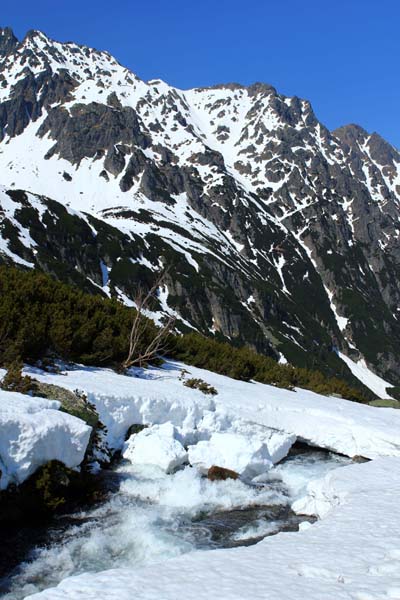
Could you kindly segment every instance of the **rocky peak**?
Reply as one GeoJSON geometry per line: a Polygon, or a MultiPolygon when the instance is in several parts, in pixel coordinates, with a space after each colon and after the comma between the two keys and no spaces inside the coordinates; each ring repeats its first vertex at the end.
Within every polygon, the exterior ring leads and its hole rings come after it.
{"type": "Polygon", "coordinates": [[[0,28],[0,60],[9,55],[17,46],[19,42],[13,32],[11,28],[7,27],[3,28],[0,28]]]}
{"type": "Polygon", "coordinates": [[[369,134],[364,128],[359,125],[355,123],[349,123],[338,128],[331,133],[338,136],[345,135],[349,135],[355,137],[363,137],[369,134]]]}
{"type": "Polygon", "coordinates": [[[356,147],[360,144],[365,143],[365,142],[369,135],[367,131],[360,126],[356,124],[349,124],[336,129],[332,133],[333,135],[341,140],[342,143],[352,148],[356,147]]]}
{"type": "MultiPolygon", "coordinates": [[[[346,154],[351,154],[354,159],[355,155],[359,159],[367,157],[372,164],[368,168],[375,172],[378,165],[383,168],[382,173],[392,181],[397,179],[398,170],[400,166],[400,153],[376,132],[370,134],[364,129],[358,125],[352,124],[337,129],[332,133],[336,138],[340,140],[342,147],[346,154]]],[[[398,187],[393,187],[393,191],[397,194],[399,193],[398,187]]],[[[374,176],[380,178],[376,172],[374,176]]]]}
{"type": "Polygon", "coordinates": [[[200,91],[219,90],[228,90],[232,91],[241,90],[245,89],[245,86],[239,83],[235,82],[230,82],[228,83],[224,83],[216,84],[211,86],[207,86],[196,88],[197,91],[202,92],[200,91]]]}
{"type": "Polygon", "coordinates": [[[271,85],[264,83],[260,82],[256,82],[247,87],[247,89],[249,96],[254,96],[262,94],[263,95],[267,95],[271,94],[275,95],[277,94],[277,90],[271,85]]]}
{"type": "Polygon", "coordinates": [[[27,32],[22,43],[27,42],[25,41],[30,41],[34,43],[46,43],[46,44],[50,42],[50,38],[49,38],[42,32],[38,30],[32,29],[27,32]]]}
{"type": "MultiPolygon", "coordinates": [[[[106,86],[101,81],[106,78],[112,79],[113,74],[126,75],[127,71],[106,51],[99,51],[95,49],[70,42],[63,43],[53,40],[40,31],[36,30],[29,30],[20,44],[11,32],[3,35],[4,43],[0,37],[0,58],[3,50],[3,55],[8,56],[8,60],[3,61],[2,70],[3,75],[6,79],[10,78],[14,82],[26,73],[28,68],[34,76],[39,76],[44,70],[53,73],[68,72],[71,77],[79,82],[96,79],[100,84],[106,86]],[[7,47],[7,54],[4,53],[7,47]]],[[[131,78],[136,79],[132,73],[131,78]]]]}

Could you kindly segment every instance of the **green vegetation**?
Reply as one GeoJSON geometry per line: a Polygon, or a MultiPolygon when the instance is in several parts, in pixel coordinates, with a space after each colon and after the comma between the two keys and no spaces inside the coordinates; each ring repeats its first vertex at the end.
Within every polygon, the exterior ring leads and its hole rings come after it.
{"type": "MultiPolygon", "coordinates": [[[[49,277],[36,271],[27,272],[3,266],[0,269],[0,364],[7,365],[17,360],[32,362],[50,355],[89,365],[118,365],[126,358],[133,314],[133,310],[126,307],[114,299],[105,299],[99,296],[92,296],[77,289],[53,280],[49,277]]],[[[142,340],[143,350],[158,330],[153,323],[149,322],[142,340]]]]}
{"type": "Polygon", "coordinates": [[[70,485],[70,478],[72,471],[59,461],[53,460],[40,467],[35,473],[32,483],[37,495],[44,507],[52,511],[56,510],[60,506],[66,503],[64,488],[65,489],[70,485]]]}
{"type": "Polygon", "coordinates": [[[99,417],[97,412],[95,406],[88,401],[86,394],[79,390],[72,391],[57,385],[36,381],[34,380],[36,387],[35,395],[41,397],[59,401],[61,404],[60,410],[69,414],[77,417],[84,421],[93,428],[97,428],[99,421],[99,417]]]}
{"type": "Polygon", "coordinates": [[[17,392],[24,394],[34,394],[38,391],[36,382],[30,377],[22,374],[23,363],[19,360],[16,360],[8,366],[6,374],[2,380],[0,385],[1,389],[8,391],[17,392]]]}
{"type": "Polygon", "coordinates": [[[217,395],[218,393],[215,387],[212,386],[203,380],[199,378],[190,378],[184,382],[184,386],[194,389],[196,389],[207,395],[217,395]]]}
{"type": "Polygon", "coordinates": [[[395,387],[390,387],[386,388],[386,392],[392,397],[400,401],[400,386],[393,386],[395,387]]]}
{"type": "MultiPolygon", "coordinates": [[[[35,362],[52,356],[89,365],[120,367],[128,353],[130,335],[134,310],[124,306],[116,300],[90,295],[78,289],[56,281],[37,271],[28,272],[5,266],[0,266],[0,364],[8,366],[15,361],[35,362]]],[[[301,387],[323,394],[335,393],[354,401],[363,402],[370,400],[360,389],[354,389],[339,379],[327,377],[318,371],[278,364],[271,358],[258,354],[246,347],[236,348],[229,344],[191,333],[181,336],[171,336],[168,341],[170,356],[195,366],[200,367],[241,380],[254,380],[290,389],[301,387]]],[[[146,332],[137,351],[142,353],[159,330],[150,320],[145,327],[146,332]]]]}
{"type": "Polygon", "coordinates": [[[386,408],[391,408],[400,409],[400,402],[396,400],[388,399],[377,399],[370,402],[368,403],[372,406],[386,408]]]}
{"type": "Polygon", "coordinates": [[[19,485],[12,484],[5,490],[0,491],[0,527],[5,524],[16,523],[19,527],[23,523],[37,523],[41,520],[47,519],[57,512],[80,509],[84,506],[90,506],[104,498],[107,491],[104,487],[104,481],[84,469],[79,472],[70,469],[58,460],[51,460],[38,468],[26,481],[19,485]]]}

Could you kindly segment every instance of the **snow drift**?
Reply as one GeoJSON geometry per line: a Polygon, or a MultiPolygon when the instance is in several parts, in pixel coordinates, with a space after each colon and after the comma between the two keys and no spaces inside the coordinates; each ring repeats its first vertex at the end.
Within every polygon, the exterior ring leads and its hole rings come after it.
{"type": "Polygon", "coordinates": [[[400,409],[381,409],[332,397],[328,397],[305,390],[290,391],[259,383],[238,381],[224,376],[169,360],[162,368],[150,368],[144,372],[134,369],[130,376],[119,375],[108,369],[79,367],[66,371],[64,375],[50,374],[31,369],[26,371],[41,381],[61,385],[72,390],[83,389],[88,396],[88,400],[95,405],[101,420],[107,426],[109,447],[122,448],[129,426],[133,424],[155,424],[172,423],[179,432],[181,444],[190,445],[202,440],[209,440],[215,432],[229,432],[250,437],[264,436],[273,462],[277,462],[285,456],[296,438],[312,445],[350,456],[360,455],[371,459],[383,456],[400,456],[400,409]],[[189,371],[189,376],[203,379],[216,388],[219,394],[211,399],[200,392],[184,386],[180,378],[182,367],[189,371]]]}
{"type": "Polygon", "coordinates": [[[78,467],[83,459],[92,429],[79,419],[70,415],[59,411],[60,403],[43,399],[0,390],[0,489],[4,489],[11,483],[20,484],[33,474],[37,468],[51,460],[59,460],[70,468],[78,467]]]}

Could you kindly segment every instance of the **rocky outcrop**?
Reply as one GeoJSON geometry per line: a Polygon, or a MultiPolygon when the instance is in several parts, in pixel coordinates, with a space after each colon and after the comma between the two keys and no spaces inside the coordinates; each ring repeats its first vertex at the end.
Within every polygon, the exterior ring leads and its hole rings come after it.
{"type": "Polygon", "coordinates": [[[10,28],[7,27],[0,30],[0,58],[6,57],[15,50],[18,44],[18,40],[10,28]]]}

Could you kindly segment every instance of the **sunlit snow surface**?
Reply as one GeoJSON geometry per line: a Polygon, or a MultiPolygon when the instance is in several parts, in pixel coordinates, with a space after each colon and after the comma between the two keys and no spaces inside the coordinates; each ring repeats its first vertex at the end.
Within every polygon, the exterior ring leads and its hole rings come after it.
{"type": "Polygon", "coordinates": [[[340,358],[345,362],[352,372],[364,385],[370,389],[380,398],[389,398],[391,397],[387,390],[394,386],[371,371],[367,366],[364,359],[360,359],[357,363],[342,353],[339,353],[340,358]]]}
{"type": "Polygon", "coordinates": [[[290,391],[259,383],[239,381],[207,371],[168,360],[162,369],[152,368],[142,372],[138,370],[131,372],[138,377],[119,375],[108,369],[85,368],[77,366],[62,375],[58,375],[28,370],[30,374],[42,381],[66,387],[72,390],[80,389],[87,393],[89,401],[95,404],[102,421],[107,426],[109,446],[121,449],[128,428],[133,423],[151,423],[158,424],[170,422],[180,429],[187,444],[193,443],[190,436],[209,435],[216,431],[229,429],[241,434],[250,422],[261,428],[274,428],[304,440],[315,446],[350,456],[360,455],[369,458],[384,456],[400,456],[400,411],[395,409],[380,410],[370,406],[322,395],[306,390],[290,391]],[[218,395],[211,397],[184,386],[179,377],[183,367],[190,373],[186,376],[200,378],[216,388],[218,395]]]}
{"type": "MultiPolygon", "coordinates": [[[[210,439],[215,432],[239,435],[264,435],[273,427],[289,439],[295,438],[351,456],[361,455],[376,459],[366,464],[342,466],[320,479],[333,466],[343,464],[347,459],[322,464],[312,458],[294,457],[272,468],[264,479],[265,486],[251,486],[241,481],[209,482],[190,466],[170,476],[155,467],[123,463],[119,475],[122,479],[120,490],[103,506],[77,518],[77,525],[45,550],[39,550],[31,565],[24,566],[14,584],[25,594],[32,594],[43,587],[50,588],[36,596],[47,600],[93,598],[129,600],[139,591],[143,600],[171,600],[183,595],[201,600],[211,598],[230,599],[260,598],[297,600],[301,597],[317,600],[382,600],[396,597],[393,592],[400,583],[396,570],[400,564],[397,554],[400,525],[398,496],[400,492],[400,411],[374,408],[301,390],[293,392],[261,384],[237,381],[203,370],[168,361],[161,369],[133,370],[130,376],[119,375],[110,370],[75,366],[59,375],[29,369],[39,380],[85,391],[108,429],[108,443],[115,448],[122,448],[127,430],[132,423],[173,424],[184,446],[210,439]],[[244,507],[285,505],[294,505],[298,512],[322,517],[321,521],[308,527],[304,524],[299,533],[279,533],[251,547],[201,552],[202,548],[216,547],[210,539],[209,524],[213,514],[244,507]],[[216,388],[219,394],[212,398],[184,386],[180,377],[183,366],[189,371],[188,377],[200,377],[216,388]],[[83,573],[77,579],[69,575],[83,573]]],[[[267,521],[257,513],[234,532],[230,540],[235,544],[276,532],[280,525],[273,516],[267,521]]]]}

